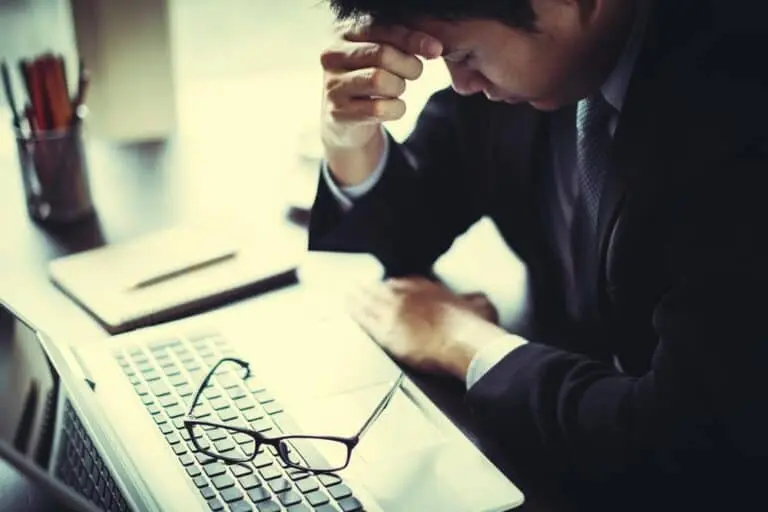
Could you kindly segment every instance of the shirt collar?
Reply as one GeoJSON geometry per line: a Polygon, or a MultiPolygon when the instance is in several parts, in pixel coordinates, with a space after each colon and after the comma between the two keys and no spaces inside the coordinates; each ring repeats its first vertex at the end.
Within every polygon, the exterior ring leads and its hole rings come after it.
{"type": "Polygon", "coordinates": [[[601,91],[606,101],[619,112],[622,110],[629,82],[638,56],[641,48],[650,13],[651,0],[639,0],[638,13],[628,40],[616,66],[602,86],[601,91]]]}

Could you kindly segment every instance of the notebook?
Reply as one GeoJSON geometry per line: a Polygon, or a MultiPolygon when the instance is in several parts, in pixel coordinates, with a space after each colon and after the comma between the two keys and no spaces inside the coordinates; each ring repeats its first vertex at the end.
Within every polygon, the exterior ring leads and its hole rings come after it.
{"type": "Polygon", "coordinates": [[[118,244],[110,245],[56,259],[49,263],[49,275],[54,284],[95,318],[109,333],[114,334],[190,315],[242,298],[296,283],[296,268],[305,250],[305,242],[302,237],[288,237],[277,234],[256,234],[252,232],[225,230],[207,226],[178,226],[118,244]]]}

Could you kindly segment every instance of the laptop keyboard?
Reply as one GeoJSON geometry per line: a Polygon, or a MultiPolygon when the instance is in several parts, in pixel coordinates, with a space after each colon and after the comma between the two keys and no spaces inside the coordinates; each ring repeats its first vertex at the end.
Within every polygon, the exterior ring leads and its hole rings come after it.
{"type": "MultiPolygon", "coordinates": [[[[207,333],[190,337],[184,341],[176,339],[164,340],[140,346],[129,346],[115,352],[115,356],[159,430],[212,511],[230,510],[234,512],[247,511],[271,512],[284,511],[297,512],[313,510],[325,512],[355,512],[364,510],[342,478],[332,474],[317,475],[286,466],[271,446],[262,446],[253,460],[247,463],[228,464],[196,450],[183,421],[197,387],[212,366],[223,357],[238,357],[225,338],[215,334],[207,333]]],[[[218,370],[195,409],[196,418],[248,427],[269,436],[298,432],[294,423],[275,399],[253,374],[245,381],[235,372],[239,369],[233,365],[231,371],[218,370]]],[[[215,443],[219,451],[235,450],[239,442],[246,443],[249,439],[232,436],[221,429],[206,431],[207,443],[215,443]]]]}
{"type": "Polygon", "coordinates": [[[71,404],[68,399],[65,403],[64,420],[60,451],[55,470],[56,477],[96,505],[99,509],[111,512],[126,512],[129,508],[122,494],[92,442],[71,404]]]}

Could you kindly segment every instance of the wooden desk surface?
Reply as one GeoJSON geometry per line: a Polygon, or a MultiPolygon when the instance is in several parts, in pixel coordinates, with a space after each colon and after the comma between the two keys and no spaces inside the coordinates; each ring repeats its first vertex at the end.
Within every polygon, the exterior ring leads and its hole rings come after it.
{"type": "MultiPolygon", "coordinates": [[[[51,284],[46,273],[47,262],[58,256],[75,253],[107,243],[115,243],[179,223],[217,220],[240,223],[244,233],[266,230],[302,242],[306,237],[305,230],[287,221],[285,213],[291,193],[287,184],[300,182],[314,184],[316,165],[301,161],[279,144],[261,144],[258,151],[244,143],[249,139],[253,145],[259,138],[204,140],[177,138],[164,142],[123,145],[108,145],[89,140],[88,149],[93,197],[97,213],[94,218],[67,227],[47,228],[30,221],[25,209],[17,163],[13,146],[0,135],[0,296],[56,339],[75,344],[82,339],[107,336],[105,331],[90,317],[51,284]]],[[[431,397],[490,458],[506,471],[527,496],[522,511],[550,511],[569,510],[548,482],[527,482],[520,479],[508,461],[474,434],[475,428],[463,403],[463,386],[459,383],[415,376],[416,380],[431,397]]]]}

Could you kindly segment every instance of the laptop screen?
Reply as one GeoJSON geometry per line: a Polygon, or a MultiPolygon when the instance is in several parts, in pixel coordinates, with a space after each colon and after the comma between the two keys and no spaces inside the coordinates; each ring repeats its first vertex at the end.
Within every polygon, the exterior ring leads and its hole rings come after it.
{"type": "Polygon", "coordinates": [[[32,485],[29,495],[42,498],[42,494],[50,495],[63,510],[66,505],[71,510],[96,510],[54,478],[53,469],[60,387],[60,378],[46,353],[44,346],[34,329],[0,302],[0,412],[0,459],[5,459],[0,471],[11,471],[9,464],[23,475],[14,475],[19,485],[32,485]]]}

